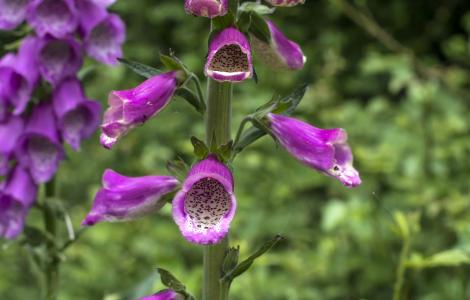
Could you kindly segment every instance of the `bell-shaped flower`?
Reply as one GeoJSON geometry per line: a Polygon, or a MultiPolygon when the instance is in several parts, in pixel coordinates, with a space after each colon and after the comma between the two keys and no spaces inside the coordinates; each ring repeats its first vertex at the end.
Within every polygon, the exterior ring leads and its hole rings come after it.
{"type": "Polygon", "coordinates": [[[105,64],[113,65],[117,63],[117,58],[122,57],[122,45],[125,39],[125,24],[118,15],[108,13],[105,7],[94,1],[83,0],[77,4],[80,12],[80,26],[84,39],[84,47],[89,56],[105,64]]]}
{"type": "Polygon", "coordinates": [[[0,80],[2,83],[0,86],[0,97],[2,97],[4,102],[14,107],[13,114],[18,115],[23,113],[30,99],[32,93],[38,81],[39,77],[36,61],[36,57],[38,42],[37,38],[30,36],[23,40],[18,52],[16,55],[10,54],[5,55],[0,61],[0,80]]]}
{"type": "Polygon", "coordinates": [[[54,90],[53,97],[53,107],[58,120],[58,125],[63,140],[69,143],[74,150],[79,150],[81,140],[90,137],[99,125],[101,108],[100,104],[95,101],[88,100],[85,96],[80,83],[76,78],[71,77],[62,81],[60,85],[54,90]]]}
{"type": "Polygon", "coordinates": [[[269,3],[274,6],[284,7],[288,7],[293,6],[300,4],[304,4],[305,2],[305,0],[265,0],[269,3]]]}
{"type": "Polygon", "coordinates": [[[0,124],[0,176],[4,176],[8,173],[9,169],[9,162],[12,157],[14,153],[15,147],[19,137],[22,133],[24,123],[22,117],[16,117],[12,116],[5,122],[0,124]]]}
{"type": "Polygon", "coordinates": [[[187,13],[193,15],[197,16],[213,18],[218,16],[222,16],[226,14],[228,10],[229,6],[229,0],[185,0],[185,9],[187,13]]]}
{"type": "Polygon", "coordinates": [[[59,162],[64,156],[62,145],[60,141],[54,113],[50,102],[43,102],[35,107],[27,122],[25,129],[22,134],[17,143],[15,155],[21,166],[29,170],[33,178],[36,183],[44,183],[50,180],[53,176],[58,168],[59,162]]]}
{"type": "Polygon", "coordinates": [[[210,43],[207,61],[205,67],[205,75],[219,81],[239,82],[252,77],[253,73],[252,55],[250,45],[245,35],[233,27],[229,27],[214,35],[210,43]]]}
{"type": "Polygon", "coordinates": [[[42,37],[46,36],[48,34],[56,38],[61,38],[73,33],[76,29],[78,25],[78,14],[76,9],[74,0],[32,0],[32,1],[28,8],[27,17],[28,22],[35,30],[38,35],[42,37]]]}
{"type": "Polygon", "coordinates": [[[347,134],[344,129],[339,128],[333,129],[321,129],[296,119],[282,115],[270,114],[268,116],[272,132],[282,146],[292,155],[297,159],[307,165],[325,174],[338,179],[345,187],[355,187],[361,184],[361,180],[359,174],[353,166],[353,156],[350,148],[347,142],[347,134]]]}
{"type": "Polygon", "coordinates": [[[181,232],[185,239],[191,242],[199,244],[214,244],[218,242],[227,235],[230,224],[235,214],[236,208],[236,199],[234,193],[234,185],[232,173],[227,166],[217,160],[216,155],[209,155],[207,158],[194,165],[190,171],[181,189],[176,195],[173,201],[173,217],[181,232]]]}
{"type": "Polygon", "coordinates": [[[44,38],[39,46],[38,56],[37,60],[40,73],[44,79],[53,85],[57,85],[62,80],[67,77],[75,75],[81,67],[83,62],[82,54],[82,50],[79,44],[73,38],[55,39],[48,36],[44,38]]]}
{"type": "Polygon", "coordinates": [[[178,84],[179,71],[174,71],[157,75],[145,81],[133,89],[118,91],[112,91],[108,98],[109,107],[105,113],[102,128],[101,143],[105,148],[110,149],[117,141],[120,137],[124,135],[133,128],[145,122],[164,108],[172,98],[178,84]]]}
{"type": "Polygon", "coordinates": [[[0,30],[11,30],[15,28],[25,20],[27,8],[30,0],[0,0],[0,30]]]}
{"type": "Polygon", "coordinates": [[[170,289],[166,289],[161,291],[160,291],[150,296],[146,296],[139,299],[140,300],[184,300],[185,298],[183,295],[176,292],[170,289]]]}
{"type": "Polygon", "coordinates": [[[83,226],[90,226],[103,221],[110,222],[127,221],[136,219],[155,212],[161,209],[166,202],[162,200],[162,197],[175,190],[179,183],[178,180],[170,176],[160,176],[126,177],[109,169],[104,172],[102,180],[103,187],[97,193],[91,210],[82,223],[83,226]]]}
{"type": "Polygon", "coordinates": [[[0,190],[0,236],[9,239],[15,239],[22,231],[24,226],[24,222],[29,209],[36,198],[37,192],[37,187],[28,172],[19,166],[17,166],[7,178],[6,182],[0,190]]]}
{"type": "Polygon", "coordinates": [[[302,69],[306,61],[306,58],[298,44],[288,39],[276,26],[272,21],[266,20],[270,32],[271,38],[269,44],[253,36],[253,47],[256,54],[267,66],[273,69],[286,69],[295,70],[302,69]]]}

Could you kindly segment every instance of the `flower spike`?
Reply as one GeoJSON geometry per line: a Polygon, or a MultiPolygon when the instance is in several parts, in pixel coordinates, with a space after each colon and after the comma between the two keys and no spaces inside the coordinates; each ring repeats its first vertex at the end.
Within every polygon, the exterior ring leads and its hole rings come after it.
{"type": "Polygon", "coordinates": [[[227,13],[229,5],[229,0],[185,0],[185,9],[187,13],[197,16],[212,18],[225,15],[227,13]]]}
{"type": "Polygon", "coordinates": [[[48,34],[57,38],[61,38],[73,33],[78,25],[78,16],[74,0],[33,0],[32,1],[28,8],[27,17],[28,23],[35,29],[39,36],[43,37],[48,34]]]}
{"type": "Polygon", "coordinates": [[[14,1],[8,0],[0,0],[0,30],[11,30],[15,28],[25,20],[27,8],[30,0],[18,0],[14,1]]]}
{"type": "Polygon", "coordinates": [[[0,141],[2,141],[0,144],[0,176],[3,176],[7,174],[9,170],[9,161],[12,157],[14,153],[15,147],[18,139],[22,132],[24,125],[23,119],[21,117],[17,117],[11,116],[8,121],[4,123],[0,123],[0,141]]]}

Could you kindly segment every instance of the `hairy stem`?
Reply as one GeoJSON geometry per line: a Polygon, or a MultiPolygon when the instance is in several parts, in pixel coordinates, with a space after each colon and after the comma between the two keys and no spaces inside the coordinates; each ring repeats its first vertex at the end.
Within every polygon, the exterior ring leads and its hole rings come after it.
{"type": "Polygon", "coordinates": [[[52,240],[47,242],[46,246],[47,248],[47,259],[45,269],[45,288],[46,286],[45,297],[46,300],[56,300],[58,295],[59,275],[59,261],[57,253],[57,247],[55,243],[57,235],[57,222],[55,213],[52,207],[48,203],[48,199],[55,197],[55,178],[46,184],[45,189],[45,200],[43,212],[45,228],[52,240]]]}

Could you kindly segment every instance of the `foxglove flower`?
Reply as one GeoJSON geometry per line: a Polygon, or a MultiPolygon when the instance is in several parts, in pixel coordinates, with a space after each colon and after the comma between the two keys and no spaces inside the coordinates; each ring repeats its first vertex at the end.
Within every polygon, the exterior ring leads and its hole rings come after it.
{"type": "Polygon", "coordinates": [[[85,226],[91,226],[99,222],[105,221],[109,222],[128,221],[150,214],[162,208],[166,202],[160,200],[163,196],[173,191],[178,186],[178,180],[170,176],[125,177],[109,169],[104,172],[102,180],[103,186],[98,192],[95,197],[94,203],[92,208],[82,223],[85,226]]]}
{"type": "MultiPolygon", "coordinates": [[[[0,122],[4,122],[7,117],[8,113],[8,108],[9,104],[6,98],[6,96],[2,95],[0,90],[0,122]]],[[[2,76],[0,74],[0,82],[2,76]]],[[[1,74],[1,70],[0,72],[1,74]]]]}
{"type": "Polygon", "coordinates": [[[185,9],[187,13],[197,16],[213,18],[218,16],[222,16],[226,14],[228,10],[229,4],[229,0],[185,0],[185,9]]]}
{"type": "Polygon", "coordinates": [[[184,300],[185,298],[184,296],[170,289],[165,289],[155,294],[150,296],[146,296],[139,299],[140,300],[184,300]]]}
{"type": "Polygon", "coordinates": [[[28,8],[27,17],[28,22],[35,30],[39,36],[43,37],[49,34],[56,38],[61,38],[73,33],[76,29],[78,25],[78,17],[76,8],[73,0],[32,0],[32,2],[28,8]]]}
{"type": "Polygon", "coordinates": [[[157,75],[145,81],[141,84],[133,89],[118,91],[112,91],[108,98],[109,108],[105,113],[102,128],[101,143],[105,148],[110,149],[120,137],[124,135],[130,130],[138,125],[143,123],[163,109],[170,101],[178,85],[179,72],[169,72],[163,74],[157,75]]]}
{"type": "Polygon", "coordinates": [[[51,83],[52,85],[56,85],[63,79],[70,76],[74,76],[77,71],[81,68],[83,62],[82,53],[80,46],[73,38],[55,39],[48,37],[46,37],[39,46],[38,60],[39,70],[44,79],[51,83]]]}
{"type": "Polygon", "coordinates": [[[97,5],[101,6],[102,7],[107,7],[113,4],[115,4],[113,3],[117,1],[115,0],[89,0],[92,2],[97,5]]]}
{"type": "Polygon", "coordinates": [[[9,169],[9,161],[13,156],[17,140],[22,132],[23,128],[23,120],[19,117],[10,117],[9,120],[4,123],[0,123],[0,176],[6,175],[9,169]]]}
{"type": "Polygon", "coordinates": [[[205,75],[219,81],[239,82],[251,77],[253,74],[253,70],[251,49],[248,41],[245,35],[233,27],[229,27],[216,34],[210,42],[208,57],[205,67],[205,75]]]}
{"type": "Polygon", "coordinates": [[[19,166],[17,166],[7,179],[4,187],[0,191],[0,237],[4,237],[8,239],[14,239],[22,232],[24,225],[24,221],[28,211],[36,198],[37,188],[27,171],[19,166]]]}
{"type": "Polygon", "coordinates": [[[53,110],[49,102],[44,102],[37,105],[29,118],[24,131],[18,141],[16,149],[16,156],[20,164],[29,170],[35,182],[39,184],[49,181],[53,176],[57,169],[60,161],[64,156],[63,149],[60,140],[53,110]]]}
{"type": "Polygon", "coordinates": [[[256,53],[261,60],[268,66],[273,69],[288,69],[295,70],[303,68],[306,61],[306,58],[298,44],[290,40],[277,28],[273,22],[267,20],[267,24],[270,31],[271,37],[270,43],[268,44],[254,37],[253,40],[253,46],[256,53]]]}
{"type": "Polygon", "coordinates": [[[229,168],[217,160],[216,156],[210,154],[210,156],[194,165],[190,171],[183,185],[182,189],[178,192],[173,201],[173,217],[182,234],[188,241],[199,244],[214,244],[219,242],[228,232],[230,224],[234,216],[236,209],[236,200],[233,189],[234,185],[233,181],[233,177],[229,168]]]}
{"type": "Polygon", "coordinates": [[[359,174],[353,167],[353,156],[350,148],[347,142],[347,133],[342,128],[330,129],[320,129],[299,120],[281,115],[269,114],[270,128],[282,146],[293,156],[305,164],[325,174],[336,178],[344,185],[348,187],[357,187],[361,182],[359,174]]]}
{"type": "Polygon", "coordinates": [[[28,0],[0,0],[0,30],[11,30],[15,28],[24,21],[26,15],[27,7],[30,1],[28,0]]]}
{"type": "Polygon", "coordinates": [[[53,107],[58,120],[58,124],[63,140],[70,144],[74,150],[79,150],[81,140],[90,137],[99,125],[101,108],[98,102],[88,100],[85,96],[79,81],[75,78],[68,78],[62,82],[54,92],[53,99],[53,107]]]}
{"type": "Polygon", "coordinates": [[[304,4],[305,2],[305,0],[265,0],[269,3],[274,6],[286,7],[293,6],[300,4],[304,4]]]}

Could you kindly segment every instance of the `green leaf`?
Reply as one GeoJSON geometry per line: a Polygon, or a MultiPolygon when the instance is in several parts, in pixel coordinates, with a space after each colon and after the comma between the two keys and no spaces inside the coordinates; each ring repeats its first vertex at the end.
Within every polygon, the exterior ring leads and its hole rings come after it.
{"type": "Polygon", "coordinates": [[[291,115],[293,113],[304,97],[309,85],[307,84],[303,84],[294,89],[294,90],[291,94],[281,100],[279,105],[276,109],[271,112],[275,113],[282,113],[287,115],[291,115]]]}
{"type": "Polygon", "coordinates": [[[400,211],[396,211],[393,216],[395,222],[397,226],[402,237],[403,238],[405,239],[409,237],[410,233],[409,225],[406,216],[400,211]]]}
{"type": "Polygon", "coordinates": [[[275,7],[271,8],[265,5],[255,2],[244,2],[239,8],[239,12],[254,12],[260,15],[266,15],[274,13],[275,9],[275,7]]]}
{"type": "Polygon", "coordinates": [[[126,58],[118,58],[119,62],[120,62],[134,72],[146,78],[149,78],[159,74],[163,72],[162,71],[153,67],[137,62],[125,59],[126,58]]]}
{"type": "Polygon", "coordinates": [[[203,113],[203,108],[200,107],[200,102],[198,96],[193,92],[189,89],[185,87],[181,87],[176,90],[175,95],[180,97],[184,99],[195,108],[197,112],[203,113]]]}
{"type": "Polygon", "coordinates": [[[241,152],[245,148],[260,138],[266,135],[267,133],[263,130],[253,126],[253,127],[249,128],[248,130],[244,131],[240,139],[236,145],[235,144],[233,150],[236,154],[237,153],[241,152]]]}
{"type": "Polygon", "coordinates": [[[200,140],[193,136],[191,138],[191,142],[194,148],[194,154],[200,159],[204,159],[209,154],[209,150],[208,148],[203,141],[200,140]]]}
{"type": "Polygon", "coordinates": [[[251,13],[247,12],[241,12],[239,15],[237,22],[237,26],[239,30],[246,33],[250,31],[249,30],[251,26],[251,13]]]}
{"type": "Polygon", "coordinates": [[[232,140],[227,143],[219,147],[216,152],[218,156],[220,161],[226,162],[231,158],[233,143],[233,141],[232,140]]]}
{"type": "Polygon", "coordinates": [[[222,30],[228,27],[233,26],[235,22],[235,18],[233,13],[230,12],[226,14],[227,15],[217,17],[212,20],[213,28],[216,30],[222,30]]]}
{"type": "Polygon", "coordinates": [[[264,18],[255,12],[251,12],[251,22],[250,31],[255,37],[264,42],[269,44],[271,40],[271,36],[269,28],[264,18]]]}
{"type": "Polygon", "coordinates": [[[444,267],[455,267],[463,265],[470,265],[470,254],[462,249],[449,249],[444,251],[437,253],[427,258],[424,258],[418,254],[414,254],[407,262],[407,266],[415,268],[421,268],[444,267]]]}
{"type": "Polygon", "coordinates": [[[173,56],[163,55],[165,54],[160,54],[160,60],[165,67],[170,70],[183,70],[185,69],[181,61],[180,61],[173,56]]]}
{"type": "Polygon", "coordinates": [[[227,251],[226,255],[224,259],[223,266],[222,265],[223,274],[229,273],[231,271],[237,266],[239,257],[239,251],[240,247],[238,246],[236,247],[230,247],[227,251]]]}
{"type": "Polygon", "coordinates": [[[167,270],[161,268],[157,268],[161,278],[161,281],[164,285],[178,293],[185,293],[186,287],[172,274],[167,270]]]}
{"type": "Polygon", "coordinates": [[[179,180],[182,182],[183,181],[184,181],[189,170],[189,168],[187,164],[180,158],[177,160],[168,161],[166,165],[168,171],[179,180]]]}

